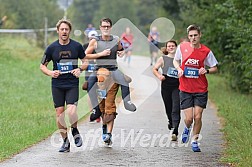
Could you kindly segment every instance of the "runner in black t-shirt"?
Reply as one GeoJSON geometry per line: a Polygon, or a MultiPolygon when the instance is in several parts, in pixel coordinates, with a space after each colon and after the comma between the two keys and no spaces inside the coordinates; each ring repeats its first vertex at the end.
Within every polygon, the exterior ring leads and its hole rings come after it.
{"type": "Polygon", "coordinates": [[[66,104],[66,110],[68,114],[70,123],[71,123],[72,134],[74,138],[76,146],[79,147],[82,145],[82,139],[77,128],[78,117],[76,112],[79,95],[79,89],[78,91],[79,83],[79,76],[81,71],[86,69],[88,62],[84,59],[85,55],[83,48],[81,44],[69,38],[69,36],[72,26],[70,22],[65,19],[61,19],[56,25],[59,39],[48,46],[44,54],[40,67],[41,71],[45,74],[52,77],[52,92],[53,100],[56,111],[57,118],[56,119],[57,125],[60,131],[60,133],[64,141],[62,146],[58,152],[70,152],[70,145],[69,140],[67,136],[67,128],[65,120],[64,121],[65,115],[65,102],[66,104]],[[53,70],[50,70],[46,67],[51,60],[53,63],[53,70]],[[82,66],[78,68],[78,59],[82,59],[82,66]]]}

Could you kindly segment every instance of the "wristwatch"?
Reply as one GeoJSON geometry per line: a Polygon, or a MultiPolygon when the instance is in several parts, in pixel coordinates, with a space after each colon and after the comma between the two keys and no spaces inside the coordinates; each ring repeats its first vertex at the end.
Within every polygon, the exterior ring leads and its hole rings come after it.
{"type": "Polygon", "coordinates": [[[81,67],[77,67],[81,70],[79,71],[82,72],[83,71],[81,67]]]}

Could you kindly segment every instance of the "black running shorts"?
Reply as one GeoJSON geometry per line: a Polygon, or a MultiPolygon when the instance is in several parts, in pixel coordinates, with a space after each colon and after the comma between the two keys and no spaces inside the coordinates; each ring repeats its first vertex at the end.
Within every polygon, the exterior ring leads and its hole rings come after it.
{"type": "Polygon", "coordinates": [[[52,87],[52,95],[54,103],[54,107],[56,108],[58,107],[65,106],[65,102],[67,104],[73,104],[77,105],[78,100],[79,96],[79,91],[78,87],[66,88],[64,88],[52,87]]]}
{"type": "Polygon", "coordinates": [[[206,108],[208,97],[208,92],[202,93],[189,93],[181,91],[180,92],[180,104],[181,110],[182,110],[196,106],[198,106],[202,108],[206,108]]]}

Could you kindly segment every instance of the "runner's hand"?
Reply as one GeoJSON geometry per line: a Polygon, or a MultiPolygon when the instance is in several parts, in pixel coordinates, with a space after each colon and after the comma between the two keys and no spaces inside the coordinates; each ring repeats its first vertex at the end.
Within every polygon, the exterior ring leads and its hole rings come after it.
{"type": "Polygon", "coordinates": [[[165,77],[162,75],[161,75],[157,78],[161,81],[165,80],[165,77]]]}
{"type": "Polygon", "coordinates": [[[120,57],[123,57],[125,52],[123,51],[117,51],[117,55],[120,57]]]}
{"type": "Polygon", "coordinates": [[[183,76],[183,70],[180,68],[176,69],[178,70],[178,77],[181,78],[179,77],[183,76]]]}
{"type": "Polygon", "coordinates": [[[205,68],[201,67],[199,70],[199,74],[202,75],[207,73],[207,70],[205,68]]]}
{"type": "Polygon", "coordinates": [[[71,73],[77,78],[79,78],[81,72],[80,68],[77,68],[71,71],[71,73]]]}
{"type": "Polygon", "coordinates": [[[100,56],[107,56],[111,54],[111,50],[110,49],[106,49],[98,54],[102,55],[100,56]]]}
{"type": "Polygon", "coordinates": [[[53,78],[58,78],[59,74],[60,76],[60,71],[58,70],[54,70],[56,71],[51,71],[50,77],[51,76],[53,78]]]}

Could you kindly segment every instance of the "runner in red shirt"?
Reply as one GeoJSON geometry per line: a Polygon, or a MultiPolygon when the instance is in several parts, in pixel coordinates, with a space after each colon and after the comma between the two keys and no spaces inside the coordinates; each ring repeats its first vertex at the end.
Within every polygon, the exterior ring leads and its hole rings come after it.
{"type": "Polygon", "coordinates": [[[128,60],[128,65],[130,64],[131,60],[132,48],[133,38],[134,38],[129,27],[127,27],[125,31],[121,36],[121,40],[125,53],[124,61],[126,62],[127,58],[128,60]]]}
{"type": "Polygon", "coordinates": [[[194,122],[193,127],[192,150],[195,152],[201,152],[197,142],[202,125],[202,117],[203,109],[206,108],[208,97],[208,83],[205,74],[209,74],[217,72],[217,65],[218,63],[214,55],[210,49],[204,45],[200,43],[200,39],[202,35],[200,29],[197,25],[190,25],[187,29],[187,31],[189,42],[184,42],[179,45],[177,49],[173,63],[174,63],[174,67],[178,70],[178,73],[180,85],[179,84],[181,110],[183,110],[185,115],[185,124],[186,126],[182,135],[182,142],[187,143],[189,139],[190,135],[190,131],[192,123],[194,122]]]}

